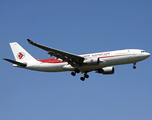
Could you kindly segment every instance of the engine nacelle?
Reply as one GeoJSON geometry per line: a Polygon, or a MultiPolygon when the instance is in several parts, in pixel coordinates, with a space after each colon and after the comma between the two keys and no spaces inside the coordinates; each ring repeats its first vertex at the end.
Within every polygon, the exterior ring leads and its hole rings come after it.
{"type": "Polygon", "coordinates": [[[114,67],[104,67],[106,68],[102,68],[98,70],[97,69],[97,73],[108,74],[114,74],[114,67]]]}
{"type": "Polygon", "coordinates": [[[91,65],[98,65],[99,63],[99,58],[93,57],[92,58],[88,58],[83,61],[84,64],[91,65]]]}

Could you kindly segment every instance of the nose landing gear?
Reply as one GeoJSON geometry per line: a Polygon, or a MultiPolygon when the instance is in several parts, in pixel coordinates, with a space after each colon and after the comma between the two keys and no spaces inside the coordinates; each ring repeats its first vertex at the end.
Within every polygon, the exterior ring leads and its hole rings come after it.
{"type": "Polygon", "coordinates": [[[136,63],[137,62],[132,63],[134,64],[133,67],[133,69],[136,69],[136,65],[135,67],[136,63]]]}

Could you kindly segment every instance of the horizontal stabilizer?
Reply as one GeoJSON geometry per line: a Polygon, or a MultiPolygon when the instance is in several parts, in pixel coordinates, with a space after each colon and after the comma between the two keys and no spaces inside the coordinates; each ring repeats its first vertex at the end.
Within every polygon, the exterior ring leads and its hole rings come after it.
{"type": "Polygon", "coordinates": [[[28,65],[25,63],[18,62],[10,59],[2,58],[5,60],[14,64],[18,65],[22,67],[26,67],[28,65]]]}

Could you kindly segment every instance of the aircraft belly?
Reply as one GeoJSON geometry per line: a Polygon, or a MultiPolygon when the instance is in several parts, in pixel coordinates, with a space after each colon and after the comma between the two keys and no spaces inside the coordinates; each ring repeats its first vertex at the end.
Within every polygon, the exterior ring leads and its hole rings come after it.
{"type": "Polygon", "coordinates": [[[77,67],[81,72],[86,71],[90,71],[100,69],[104,67],[107,67],[107,64],[103,65],[99,65],[101,64],[97,65],[86,65],[77,67]]]}
{"type": "Polygon", "coordinates": [[[59,72],[64,71],[66,70],[62,67],[66,64],[64,63],[52,63],[54,64],[48,63],[40,63],[40,64],[29,66],[27,66],[27,69],[39,71],[50,72],[59,72]]]}

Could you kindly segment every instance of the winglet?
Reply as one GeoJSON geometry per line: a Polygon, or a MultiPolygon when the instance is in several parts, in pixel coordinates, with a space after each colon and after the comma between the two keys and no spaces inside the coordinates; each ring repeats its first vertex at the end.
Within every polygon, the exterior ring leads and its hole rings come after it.
{"type": "Polygon", "coordinates": [[[31,44],[34,44],[34,42],[29,39],[26,40],[31,44]]]}

